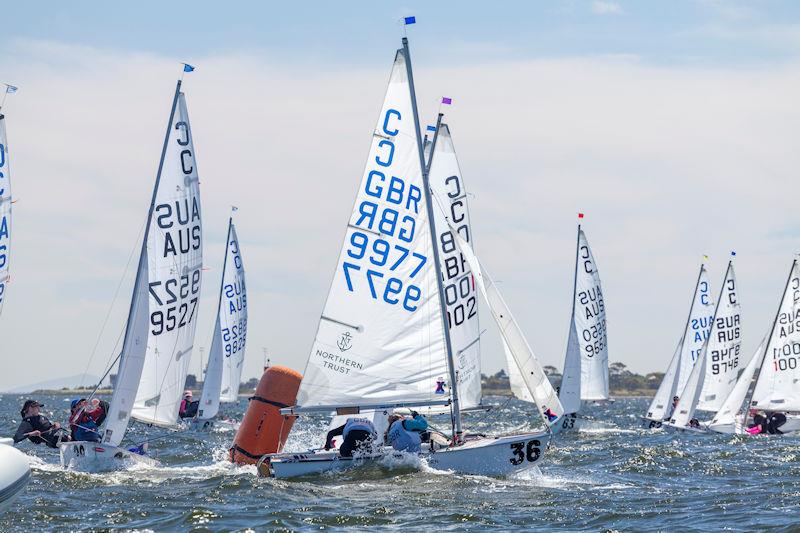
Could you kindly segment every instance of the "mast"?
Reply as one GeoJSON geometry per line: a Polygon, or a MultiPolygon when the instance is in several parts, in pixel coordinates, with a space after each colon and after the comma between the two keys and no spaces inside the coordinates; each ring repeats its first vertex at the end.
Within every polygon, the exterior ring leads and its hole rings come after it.
{"type": "MultiPolygon", "coordinates": [[[[462,433],[461,416],[458,394],[457,377],[453,355],[448,323],[438,246],[433,241],[432,249],[433,253],[439,299],[439,305],[443,326],[447,360],[451,387],[453,437],[454,444],[460,442],[462,433]]],[[[431,236],[435,239],[436,231],[434,221],[434,216],[428,172],[430,165],[426,164],[420,127],[410,53],[407,37],[403,37],[402,40],[410,91],[416,137],[424,187],[425,191],[426,206],[431,236]]],[[[437,124],[432,143],[429,164],[432,160],[442,116],[441,112],[437,118],[437,124]]]]}
{"type": "Polygon", "coordinates": [[[776,325],[782,309],[784,300],[797,264],[797,259],[794,259],[792,264],[778,308],[765,346],[761,364],[759,366],[758,372],[755,377],[753,389],[750,393],[750,395],[745,404],[747,407],[745,411],[743,422],[743,426],[746,426],[749,415],[751,401],[760,377],[764,362],[766,358],[768,351],[771,346],[776,325]]]}

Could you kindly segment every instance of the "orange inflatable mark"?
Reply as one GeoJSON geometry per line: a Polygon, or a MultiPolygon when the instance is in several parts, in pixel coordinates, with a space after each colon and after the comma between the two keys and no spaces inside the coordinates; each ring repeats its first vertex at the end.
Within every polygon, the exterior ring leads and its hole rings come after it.
{"type": "Polygon", "coordinates": [[[281,366],[271,366],[264,371],[254,395],[250,400],[248,407],[229,453],[230,461],[237,464],[256,464],[263,455],[281,452],[295,420],[295,416],[285,416],[280,414],[280,409],[294,406],[302,377],[297,371],[281,366]]]}

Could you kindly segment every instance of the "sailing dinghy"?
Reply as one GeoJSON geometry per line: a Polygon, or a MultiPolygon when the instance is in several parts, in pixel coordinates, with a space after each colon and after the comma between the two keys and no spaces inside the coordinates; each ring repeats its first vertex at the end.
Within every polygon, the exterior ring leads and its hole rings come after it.
{"type": "Polygon", "coordinates": [[[770,333],[743,372],[733,390],[723,406],[708,426],[710,430],[721,433],[746,434],[751,410],[762,411],[769,413],[779,412],[787,415],[787,422],[778,429],[784,434],[796,435],[800,430],[800,388],[796,385],[800,380],[800,325],[800,270],[797,259],[794,259],[770,333]],[[749,391],[750,393],[749,408],[740,414],[740,410],[749,391]]]}
{"type": "Polygon", "coordinates": [[[668,421],[672,414],[672,403],[675,396],[681,396],[693,367],[707,339],[713,318],[713,306],[707,271],[704,264],[701,264],[686,324],[679,342],[660,385],[648,409],[647,415],[642,418],[643,426],[648,429],[660,428],[663,422],[668,421]]]}
{"type": "Polygon", "coordinates": [[[26,455],[13,447],[4,443],[0,443],[0,512],[6,509],[11,503],[25,488],[29,482],[31,477],[31,472],[28,459],[26,455]]]}
{"type": "Polygon", "coordinates": [[[180,80],[176,86],[166,134],[147,219],[137,270],[114,391],[107,416],[100,430],[101,442],[82,441],[65,443],[60,446],[62,466],[79,469],[114,469],[135,462],[155,463],[154,459],[120,446],[131,417],[146,424],[177,428],[178,412],[194,341],[202,272],[202,232],[198,175],[194,154],[193,139],[184,95],[180,80]]]}
{"type": "Polygon", "coordinates": [[[571,318],[562,380],[559,390],[559,398],[565,410],[565,416],[554,431],[559,432],[572,429],[579,425],[578,415],[583,402],[605,402],[609,400],[609,383],[606,309],[598,269],[584,232],[579,223],[578,228],[571,318]]]}
{"type": "Polygon", "coordinates": [[[695,410],[718,412],[736,384],[739,368],[744,363],[741,353],[741,319],[737,285],[732,259],[728,264],[719,297],[717,301],[709,334],[694,365],[669,422],[665,427],[671,430],[704,432],[705,423],[691,427],[690,422],[695,418],[695,410]]]}
{"type": "Polygon", "coordinates": [[[197,415],[190,423],[194,429],[208,429],[217,423],[233,428],[239,426],[235,421],[223,420],[214,420],[219,411],[220,402],[237,402],[244,358],[247,327],[247,298],[243,263],[235,226],[231,216],[228,226],[225,255],[215,323],[210,352],[205,374],[203,388],[197,415]]]}
{"type": "MultiPolygon", "coordinates": [[[[456,261],[459,272],[447,278],[445,260],[433,239],[439,236],[420,134],[408,44],[404,37],[402,48],[397,51],[385,99],[373,138],[370,152],[329,293],[295,405],[281,410],[285,415],[334,411],[339,415],[372,412],[384,418],[391,409],[449,405],[454,433],[447,444],[425,444],[421,456],[434,468],[472,474],[505,475],[531,467],[541,459],[549,439],[549,430],[496,437],[473,436],[462,431],[459,378],[449,324],[462,321],[458,305],[462,305],[467,319],[469,294],[464,301],[453,300],[452,317],[448,320],[445,281],[456,284],[461,277],[473,278],[483,292],[509,346],[516,354],[544,419],[552,425],[563,412],[557,397],[492,282],[483,277],[478,263],[453,217],[447,239],[462,253],[465,263],[456,261]]],[[[385,446],[374,453],[353,459],[321,450],[265,456],[272,476],[284,478],[313,474],[376,461],[398,454],[385,446]]],[[[431,166],[435,168],[438,155],[434,135],[431,166]]]]}

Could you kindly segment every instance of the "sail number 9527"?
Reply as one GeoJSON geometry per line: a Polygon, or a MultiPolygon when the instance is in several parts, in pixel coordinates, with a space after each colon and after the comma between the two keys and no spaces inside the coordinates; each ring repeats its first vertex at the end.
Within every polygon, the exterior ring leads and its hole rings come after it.
{"type": "Polygon", "coordinates": [[[537,439],[526,442],[515,442],[510,445],[513,454],[510,461],[513,465],[517,465],[521,464],[526,460],[529,462],[535,462],[541,457],[541,442],[537,439]]]}
{"type": "Polygon", "coordinates": [[[160,335],[166,331],[170,331],[190,324],[194,317],[199,297],[200,283],[200,270],[196,269],[190,274],[183,275],[178,278],[169,278],[163,281],[149,282],[149,292],[158,306],[164,308],[153,311],[150,315],[151,331],[152,335],[160,335]]]}

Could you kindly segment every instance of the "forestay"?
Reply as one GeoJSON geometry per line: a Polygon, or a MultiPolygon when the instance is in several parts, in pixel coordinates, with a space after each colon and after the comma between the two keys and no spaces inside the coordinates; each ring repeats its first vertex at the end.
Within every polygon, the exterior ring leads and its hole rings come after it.
{"type": "Polygon", "coordinates": [[[441,123],[436,138],[433,156],[430,160],[429,183],[437,207],[434,211],[434,223],[443,279],[449,333],[458,380],[458,392],[461,409],[476,407],[481,403],[480,329],[478,313],[477,292],[474,281],[461,254],[457,249],[448,220],[471,248],[473,239],[467,202],[467,197],[448,124],[441,123]]]}
{"type": "Polygon", "coordinates": [[[694,415],[695,409],[717,412],[735,385],[740,361],[741,333],[740,305],[738,301],[736,281],[732,262],[729,261],[708,339],[704,345],[699,358],[691,372],[670,424],[680,427],[685,426],[694,415]]]}
{"type": "Polygon", "coordinates": [[[559,396],[568,414],[578,411],[581,400],[608,400],[608,353],[605,305],[598,270],[587,240],[585,234],[579,225],[578,231],[572,313],[562,383],[559,396]]]}
{"type": "Polygon", "coordinates": [[[146,239],[148,267],[148,301],[147,350],[132,415],[135,419],[152,424],[170,426],[177,422],[178,412],[194,341],[201,284],[202,254],[202,229],[198,178],[190,123],[183,93],[179,93],[176,110],[172,119],[155,196],[154,207],[146,239]]]}
{"type": "Polygon", "coordinates": [[[792,264],[790,273],[768,343],[751,401],[750,407],[770,411],[800,411],[800,388],[797,384],[800,380],[800,302],[800,275],[796,258],[792,264]]]}
{"type": "Polygon", "coordinates": [[[460,235],[455,234],[457,245],[469,265],[471,272],[489,307],[503,339],[516,365],[519,375],[525,383],[530,394],[536,404],[545,423],[552,427],[564,415],[565,411],[558,397],[526,339],[495,284],[482,267],[469,245],[460,235]]]}
{"type": "Polygon", "coordinates": [[[373,136],[368,158],[332,281],[297,399],[298,409],[323,409],[350,406],[368,407],[383,405],[443,404],[448,400],[445,378],[448,374],[443,324],[432,249],[433,244],[423,191],[422,172],[405,57],[402,49],[397,52],[385,98],[373,136]]]}
{"type": "Polygon", "coordinates": [[[11,189],[10,159],[6,133],[6,123],[5,116],[0,112],[0,314],[3,308],[9,279],[10,250],[11,218],[12,202],[11,189]]]}
{"type": "Polygon", "coordinates": [[[198,411],[198,417],[204,419],[214,418],[218,411],[220,402],[232,402],[237,400],[245,349],[247,326],[247,300],[244,268],[235,227],[231,219],[229,223],[217,314],[201,399],[198,411]]]}

